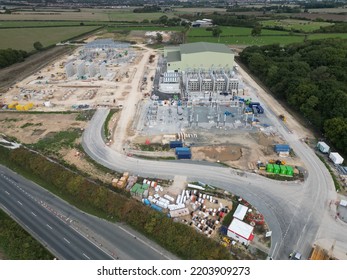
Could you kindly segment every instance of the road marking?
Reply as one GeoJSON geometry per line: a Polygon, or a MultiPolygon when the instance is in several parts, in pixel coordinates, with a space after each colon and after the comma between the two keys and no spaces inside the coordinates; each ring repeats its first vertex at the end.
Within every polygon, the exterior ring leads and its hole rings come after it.
{"type": "Polygon", "coordinates": [[[70,241],[65,238],[63,238],[66,242],[70,244],[70,241]]]}
{"type": "Polygon", "coordinates": [[[84,252],[83,255],[84,256],[88,259],[90,260],[90,259],[84,252]]]}
{"type": "Polygon", "coordinates": [[[52,230],[52,227],[50,225],[46,224],[46,226],[52,230]]]}
{"type": "Polygon", "coordinates": [[[16,201],[22,206],[23,205],[20,201],[16,201]]]}
{"type": "Polygon", "coordinates": [[[31,212],[32,215],[36,217],[38,216],[33,212],[31,212]]]}
{"type": "Polygon", "coordinates": [[[8,195],[10,195],[10,193],[6,191],[4,192],[8,195]]]}

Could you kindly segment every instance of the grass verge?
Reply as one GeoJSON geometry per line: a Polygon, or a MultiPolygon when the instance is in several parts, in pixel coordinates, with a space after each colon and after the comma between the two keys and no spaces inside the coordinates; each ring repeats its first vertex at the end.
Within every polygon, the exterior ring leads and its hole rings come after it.
{"type": "Polygon", "coordinates": [[[341,189],[341,186],[336,176],[329,165],[330,164],[327,164],[324,158],[316,153],[316,154],[320,160],[321,160],[328,170],[332,177],[335,187],[335,188],[338,193],[341,189]]]}

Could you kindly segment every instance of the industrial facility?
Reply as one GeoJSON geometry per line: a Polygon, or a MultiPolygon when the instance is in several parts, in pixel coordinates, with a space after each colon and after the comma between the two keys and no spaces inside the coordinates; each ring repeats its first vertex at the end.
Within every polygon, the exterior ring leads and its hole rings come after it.
{"type": "Polygon", "coordinates": [[[191,94],[198,93],[196,94],[205,93],[214,94],[214,99],[218,99],[220,93],[227,95],[234,95],[239,90],[239,80],[237,79],[233,70],[234,62],[234,55],[227,45],[203,42],[184,44],[176,47],[164,47],[165,69],[160,78],[158,87],[160,91],[167,93],[180,94],[185,98],[189,99],[191,94]]]}

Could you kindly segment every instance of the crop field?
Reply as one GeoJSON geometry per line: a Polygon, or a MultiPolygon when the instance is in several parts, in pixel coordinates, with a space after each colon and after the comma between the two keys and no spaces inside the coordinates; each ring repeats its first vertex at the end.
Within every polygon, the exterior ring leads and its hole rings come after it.
{"type": "Polygon", "coordinates": [[[146,19],[151,20],[155,19],[159,19],[161,16],[166,15],[169,17],[173,17],[175,15],[172,13],[133,13],[133,8],[128,9],[82,9],[79,11],[54,11],[56,10],[48,11],[21,11],[15,12],[11,14],[0,14],[0,21],[37,21],[48,21],[46,20],[55,21],[93,21],[91,22],[100,21],[108,22],[111,21],[135,21],[140,22],[146,19]]]}
{"type": "MultiPolygon", "coordinates": [[[[222,32],[220,36],[246,36],[251,35],[252,28],[242,27],[223,26],[225,27],[221,27],[222,32]]],[[[199,36],[203,37],[204,36],[210,36],[212,35],[212,31],[206,31],[206,28],[191,28],[188,35],[190,37],[199,36]]],[[[262,35],[286,35],[289,33],[285,31],[270,30],[266,30],[262,29],[262,35]]]]}
{"type": "Polygon", "coordinates": [[[120,26],[114,27],[110,26],[107,28],[108,32],[123,31],[131,31],[135,30],[144,31],[179,31],[183,30],[183,27],[179,26],[167,27],[157,26],[136,26],[118,27],[120,26]]]}
{"type": "Polygon", "coordinates": [[[208,8],[195,7],[193,8],[176,8],[174,9],[174,13],[181,14],[190,14],[199,12],[202,13],[214,13],[212,12],[225,13],[226,11],[226,9],[224,8],[212,8],[214,7],[208,8]]]}
{"type": "Polygon", "coordinates": [[[293,29],[295,30],[299,30],[305,32],[311,32],[317,30],[321,27],[323,27],[333,25],[333,23],[323,22],[316,22],[303,20],[285,19],[283,20],[272,20],[262,21],[261,23],[263,27],[274,27],[276,26],[284,28],[284,29],[289,31],[293,29]]]}
{"type": "Polygon", "coordinates": [[[73,37],[93,30],[98,27],[92,26],[77,26],[73,28],[66,27],[34,28],[20,28],[0,29],[0,49],[4,49],[8,48],[19,49],[29,51],[33,50],[33,43],[37,41],[41,42],[44,47],[48,46],[73,37]]]}
{"type": "MultiPolygon", "coordinates": [[[[5,28],[9,28],[30,27],[50,27],[69,26],[80,26],[82,22],[78,21],[0,21],[0,29],[5,28]]],[[[85,25],[89,25],[87,26],[93,25],[97,25],[108,24],[108,22],[99,22],[101,21],[95,22],[87,21],[82,23],[85,25]]]]}
{"type": "Polygon", "coordinates": [[[239,36],[225,37],[217,38],[212,36],[210,37],[188,37],[188,43],[195,42],[202,42],[200,41],[206,42],[221,43],[229,45],[257,45],[278,44],[282,44],[284,45],[292,43],[301,42],[304,40],[304,36],[262,36],[258,37],[248,36],[239,36]]]}

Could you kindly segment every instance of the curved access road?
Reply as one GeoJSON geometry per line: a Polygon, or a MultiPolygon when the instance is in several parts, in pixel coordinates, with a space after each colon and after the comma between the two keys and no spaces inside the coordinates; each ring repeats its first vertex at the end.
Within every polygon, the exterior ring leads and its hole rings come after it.
{"type": "Polygon", "coordinates": [[[12,171],[0,165],[0,208],[4,210],[59,259],[80,260],[137,259],[135,260],[158,259],[175,259],[176,257],[125,225],[117,223],[111,223],[91,215],[85,213],[76,208],[34,183],[26,179],[12,171]]]}
{"type": "MultiPolygon", "coordinates": [[[[298,156],[303,160],[308,172],[308,176],[304,183],[292,182],[282,182],[268,179],[259,175],[243,172],[238,172],[233,169],[215,166],[203,165],[194,162],[178,161],[157,161],[145,160],[129,157],[112,149],[103,142],[102,135],[102,127],[109,110],[104,108],[99,108],[86,129],[83,135],[82,145],[87,154],[99,163],[111,169],[119,171],[127,171],[144,176],[159,178],[173,179],[175,175],[186,176],[188,180],[193,181],[199,180],[215,185],[238,195],[249,201],[263,214],[272,232],[272,244],[270,254],[274,259],[286,259],[292,250],[299,250],[304,257],[308,257],[314,241],[318,238],[317,233],[322,232],[321,228],[329,227],[329,223],[334,222],[328,212],[328,202],[332,199],[336,199],[336,195],[331,177],[324,165],[310,148],[299,140],[295,135],[285,130],[273,115],[272,120],[276,127],[285,137],[298,156]]],[[[346,232],[346,228],[341,229],[346,232]]]]}

